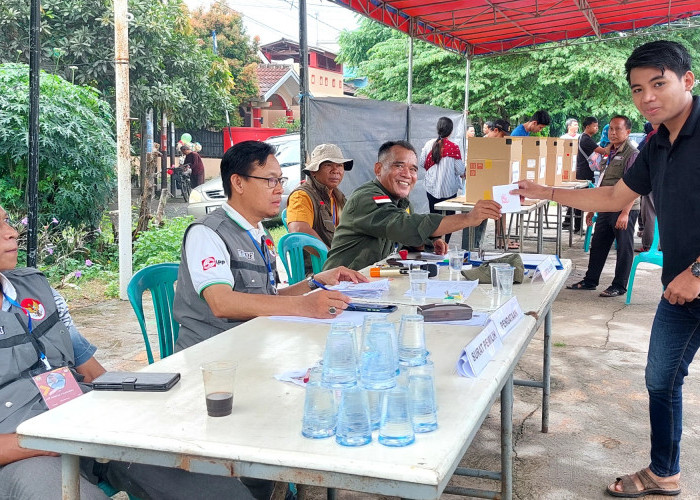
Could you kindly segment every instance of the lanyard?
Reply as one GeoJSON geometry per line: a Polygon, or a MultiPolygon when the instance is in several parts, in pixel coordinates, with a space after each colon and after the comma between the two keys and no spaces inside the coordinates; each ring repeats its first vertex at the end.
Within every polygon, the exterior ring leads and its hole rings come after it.
{"type": "Polygon", "coordinates": [[[41,349],[38,343],[32,336],[33,328],[31,315],[28,310],[23,307],[13,299],[8,296],[4,291],[3,294],[4,298],[13,306],[17,307],[22,310],[27,317],[28,321],[28,329],[31,340],[32,338],[32,343],[37,351],[40,360],[43,364],[47,370],[51,370],[52,368],[46,357],[44,353],[41,349]]]}
{"type": "Polygon", "coordinates": [[[267,246],[265,246],[265,250],[264,252],[262,246],[258,243],[249,230],[246,230],[246,232],[253,244],[260,254],[265,264],[271,284],[274,288],[275,282],[274,273],[272,269],[271,261],[270,256],[267,250],[267,246]]]}
{"type": "Polygon", "coordinates": [[[333,209],[332,212],[334,226],[338,225],[337,224],[336,211],[336,205],[337,205],[332,199],[331,201],[333,209]]]}

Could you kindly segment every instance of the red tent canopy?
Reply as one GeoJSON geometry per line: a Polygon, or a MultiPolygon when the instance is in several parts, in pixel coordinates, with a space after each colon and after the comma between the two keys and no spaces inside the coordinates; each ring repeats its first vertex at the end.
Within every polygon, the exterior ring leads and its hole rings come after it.
{"type": "Polygon", "coordinates": [[[443,48],[466,55],[492,54],[530,45],[576,39],[583,37],[596,37],[615,32],[633,31],[643,28],[671,23],[700,14],[700,3],[696,0],[383,0],[331,0],[386,25],[443,48]]]}

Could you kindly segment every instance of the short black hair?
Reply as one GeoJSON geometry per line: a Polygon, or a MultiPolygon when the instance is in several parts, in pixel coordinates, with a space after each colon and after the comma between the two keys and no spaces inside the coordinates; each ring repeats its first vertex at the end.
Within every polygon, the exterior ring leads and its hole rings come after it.
{"type": "Polygon", "coordinates": [[[584,128],[584,129],[590,125],[594,123],[598,123],[598,119],[596,117],[592,116],[588,116],[583,120],[582,124],[584,128]]]}
{"type": "Polygon", "coordinates": [[[496,119],[492,126],[491,127],[492,130],[499,130],[506,133],[510,133],[511,132],[510,128],[510,124],[508,121],[501,119],[496,119]]]}
{"type": "Polygon", "coordinates": [[[611,123],[614,119],[622,119],[624,122],[627,130],[631,130],[632,125],[631,122],[630,118],[624,115],[614,115],[610,120],[611,123]]]}
{"type": "Polygon", "coordinates": [[[543,110],[538,110],[531,117],[530,121],[535,121],[537,124],[546,126],[550,124],[551,120],[550,116],[547,111],[543,110]]]}
{"type": "Polygon", "coordinates": [[[691,69],[691,57],[686,48],[681,43],[665,40],[659,40],[646,43],[636,48],[629,57],[625,64],[626,77],[629,85],[631,70],[636,68],[649,67],[659,69],[663,75],[666,69],[670,70],[677,75],[679,79],[691,69]]]}
{"type": "Polygon", "coordinates": [[[222,158],[220,169],[224,192],[227,198],[230,199],[232,194],[230,179],[233,174],[244,175],[250,175],[254,168],[265,164],[269,155],[274,155],[276,149],[268,143],[257,141],[242,141],[227,150],[222,158]]]}
{"type": "Polygon", "coordinates": [[[416,150],[410,142],[403,140],[396,141],[388,141],[382,144],[379,149],[378,154],[378,159],[377,161],[381,163],[384,157],[388,154],[389,150],[395,146],[398,146],[411,151],[416,155],[416,150]]]}
{"type": "Polygon", "coordinates": [[[494,121],[487,121],[483,124],[486,126],[490,129],[493,129],[494,125],[494,121]]]}

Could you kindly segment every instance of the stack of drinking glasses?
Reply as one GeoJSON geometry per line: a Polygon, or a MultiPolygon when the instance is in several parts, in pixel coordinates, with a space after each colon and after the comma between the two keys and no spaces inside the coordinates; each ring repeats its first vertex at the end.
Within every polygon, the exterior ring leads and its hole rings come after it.
{"type": "Polygon", "coordinates": [[[323,438],[335,435],[338,443],[345,446],[359,446],[372,442],[372,430],[378,430],[378,442],[388,446],[405,446],[414,442],[416,433],[428,432],[437,429],[437,412],[432,363],[426,350],[423,317],[419,315],[403,315],[397,334],[394,323],[389,322],[386,315],[371,314],[365,316],[360,339],[356,338],[356,328],[350,323],[334,323],[328,335],[321,368],[312,370],[307,384],[302,429],[302,435],[311,438],[323,438]]]}

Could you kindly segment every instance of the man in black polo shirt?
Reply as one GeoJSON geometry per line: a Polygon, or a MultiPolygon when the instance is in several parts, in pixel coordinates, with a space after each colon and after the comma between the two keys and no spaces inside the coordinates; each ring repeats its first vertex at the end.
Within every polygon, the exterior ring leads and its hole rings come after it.
{"type": "Polygon", "coordinates": [[[657,310],[651,333],[646,372],[651,430],[651,462],[649,467],[618,479],[606,489],[610,495],[620,497],[636,497],[652,494],[678,495],[680,475],[679,455],[682,426],[682,386],[690,364],[700,345],[700,223],[700,98],[691,94],[695,81],[688,52],[681,44],[664,40],[647,43],[635,49],[627,61],[625,67],[635,105],[648,120],[662,124],[622,180],[613,186],[586,190],[561,190],[537,185],[528,181],[521,181],[515,193],[531,198],[549,199],[587,211],[610,211],[619,210],[638,196],[654,193],[663,257],[662,281],[665,291],[657,310]]]}

